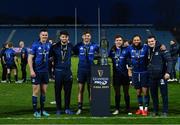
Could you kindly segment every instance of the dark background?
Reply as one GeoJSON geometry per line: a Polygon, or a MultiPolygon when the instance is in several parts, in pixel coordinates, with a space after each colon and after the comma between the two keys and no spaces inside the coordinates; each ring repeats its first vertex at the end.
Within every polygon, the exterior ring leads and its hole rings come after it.
{"type": "Polygon", "coordinates": [[[32,23],[37,24],[41,24],[41,23],[45,24],[49,23],[54,24],[74,24],[74,17],[75,12],[74,11],[76,7],[77,9],[78,24],[97,24],[97,8],[99,7],[101,10],[101,23],[106,24],[155,24],[167,26],[172,26],[176,25],[176,26],[180,24],[180,0],[88,0],[90,1],[84,0],[0,0],[0,24],[28,24],[32,23]]]}

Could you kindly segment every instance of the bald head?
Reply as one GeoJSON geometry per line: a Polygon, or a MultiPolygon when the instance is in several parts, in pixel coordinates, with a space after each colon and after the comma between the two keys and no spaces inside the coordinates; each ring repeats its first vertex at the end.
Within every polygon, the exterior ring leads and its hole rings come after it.
{"type": "Polygon", "coordinates": [[[23,48],[24,47],[24,43],[25,42],[21,41],[19,43],[20,48],[23,48]]]}

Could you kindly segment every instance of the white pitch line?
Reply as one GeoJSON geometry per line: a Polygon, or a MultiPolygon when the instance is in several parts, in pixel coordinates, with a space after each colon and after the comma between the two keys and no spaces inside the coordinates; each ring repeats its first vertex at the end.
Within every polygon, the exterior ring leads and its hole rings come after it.
{"type": "Polygon", "coordinates": [[[14,117],[0,118],[0,120],[33,120],[37,119],[42,120],[67,120],[82,119],[153,119],[151,118],[156,119],[180,119],[180,117],[132,117],[128,116],[130,117],[61,117],[53,118],[55,117],[50,117],[44,118],[46,117],[42,118],[44,117],[40,118],[35,118],[31,117],[33,118],[24,117],[20,117],[16,118],[14,117]]]}

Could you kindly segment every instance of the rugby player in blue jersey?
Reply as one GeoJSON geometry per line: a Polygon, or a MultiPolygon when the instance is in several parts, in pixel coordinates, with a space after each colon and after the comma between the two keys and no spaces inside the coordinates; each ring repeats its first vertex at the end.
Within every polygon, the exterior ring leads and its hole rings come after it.
{"type": "Polygon", "coordinates": [[[8,81],[10,84],[11,80],[11,71],[12,69],[14,73],[15,83],[19,83],[18,79],[17,68],[17,60],[16,53],[13,49],[13,44],[10,42],[8,42],[8,50],[7,48],[5,52],[4,53],[4,57],[3,55],[4,59],[3,57],[4,62],[7,67],[7,75],[8,81]]]}
{"type": "Polygon", "coordinates": [[[94,57],[95,53],[98,53],[99,49],[98,45],[92,42],[91,41],[91,33],[87,31],[85,32],[84,32],[82,36],[83,42],[78,43],[74,48],[74,52],[79,56],[78,71],[77,75],[78,79],[79,86],[78,95],[78,110],[76,114],[78,115],[82,113],[83,101],[83,95],[84,91],[85,83],[87,83],[87,87],[89,95],[89,99],[91,98],[90,93],[90,83],[91,65],[94,64],[94,57]]]}
{"type": "Polygon", "coordinates": [[[44,110],[45,98],[47,88],[49,79],[48,74],[48,66],[49,56],[48,58],[49,52],[51,45],[48,41],[48,31],[43,29],[43,30],[40,31],[39,35],[39,39],[32,44],[31,50],[28,58],[28,62],[30,69],[30,74],[32,78],[32,86],[33,88],[32,101],[34,113],[34,117],[41,117],[42,115],[47,116],[49,116],[49,114],[44,110]],[[40,112],[38,112],[37,105],[38,99],[38,95],[40,91],[40,103],[41,109],[40,107],[40,112]]]}
{"type": "Polygon", "coordinates": [[[115,115],[119,114],[120,110],[121,90],[120,92],[121,85],[123,88],[124,98],[126,107],[125,108],[126,112],[130,113],[130,104],[129,87],[129,78],[128,73],[127,64],[129,64],[128,55],[128,48],[123,46],[124,41],[122,36],[120,35],[116,35],[115,38],[115,46],[114,44],[110,51],[109,56],[112,60],[113,66],[113,85],[115,92],[115,108],[116,108],[114,112],[113,111],[113,115],[115,115]]]}

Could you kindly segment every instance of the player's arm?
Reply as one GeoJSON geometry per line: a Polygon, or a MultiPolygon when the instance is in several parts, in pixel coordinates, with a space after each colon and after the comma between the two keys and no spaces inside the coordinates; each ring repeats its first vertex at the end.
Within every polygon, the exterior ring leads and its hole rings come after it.
{"type": "Polygon", "coordinates": [[[132,65],[130,51],[130,47],[127,47],[126,50],[126,56],[125,54],[127,64],[126,64],[128,71],[128,76],[131,77],[132,77],[132,65]]]}
{"type": "Polygon", "coordinates": [[[35,77],[36,75],[33,68],[33,60],[34,56],[36,53],[36,46],[33,44],[30,52],[28,58],[28,63],[30,71],[31,77],[35,77]]]}
{"type": "Polygon", "coordinates": [[[25,51],[23,49],[22,54],[22,58],[25,59],[25,51]]]}
{"type": "Polygon", "coordinates": [[[49,60],[49,64],[50,62],[54,67],[54,53],[53,49],[54,45],[52,45],[49,51],[49,58],[48,56],[49,60]]]}
{"type": "Polygon", "coordinates": [[[69,43],[69,45],[71,49],[71,55],[75,55],[74,49],[74,45],[71,43],[69,43]]]}
{"type": "Polygon", "coordinates": [[[2,57],[3,64],[6,64],[5,58],[5,54],[3,54],[2,57]]]}
{"type": "Polygon", "coordinates": [[[80,43],[77,43],[73,48],[73,55],[79,55],[79,51],[80,43]]]}
{"type": "Polygon", "coordinates": [[[99,60],[101,57],[100,52],[100,48],[96,43],[95,46],[95,51],[94,58],[95,60],[99,60]]]}
{"type": "Polygon", "coordinates": [[[17,66],[18,64],[18,59],[16,55],[14,55],[14,61],[17,66]]]}
{"type": "Polygon", "coordinates": [[[127,58],[127,66],[126,64],[128,71],[128,76],[131,77],[132,77],[132,66],[131,59],[129,58],[127,58]]]}
{"type": "Polygon", "coordinates": [[[165,74],[164,77],[166,80],[170,78],[170,74],[172,70],[172,62],[170,53],[166,50],[162,52],[162,55],[164,59],[165,60],[167,65],[167,69],[165,74]]]}
{"type": "Polygon", "coordinates": [[[28,63],[30,71],[31,76],[33,77],[37,76],[36,75],[33,68],[33,61],[34,55],[30,54],[29,53],[28,59],[28,63]]]}

